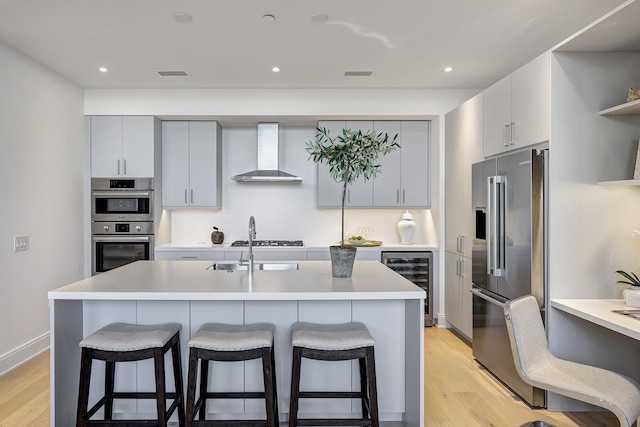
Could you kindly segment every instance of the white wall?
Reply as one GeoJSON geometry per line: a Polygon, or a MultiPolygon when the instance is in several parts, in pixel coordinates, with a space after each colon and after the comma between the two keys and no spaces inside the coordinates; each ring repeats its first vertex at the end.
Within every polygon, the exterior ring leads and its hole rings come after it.
{"type": "MultiPolygon", "coordinates": [[[[616,269],[639,272],[640,268],[640,241],[632,236],[632,230],[640,228],[640,187],[607,187],[597,185],[601,181],[631,179],[640,135],[640,116],[603,117],[598,115],[599,111],[625,102],[628,88],[637,86],[640,81],[640,53],[555,53],[552,57],[552,106],[550,152],[550,252],[549,256],[550,278],[550,298],[622,298],[623,285],[617,284],[616,269]]],[[[635,358],[640,352],[639,342],[553,309],[549,313],[549,340],[551,351],[557,356],[618,371],[640,380],[640,366],[635,358]]],[[[581,410],[585,406],[553,394],[547,404],[550,410],[581,410]]]]}
{"type": "Polygon", "coordinates": [[[0,160],[0,213],[2,219],[0,229],[0,336],[0,375],[48,346],[49,314],[47,291],[82,278],[84,273],[85,249],[84,240],[85,145],[82,89],[8,47],[0,43],[0,142],[2,149],[0,160]],[[30,235],[30,249],[23,252],[13,252],[13,239],[14,235],[30,235]]]}

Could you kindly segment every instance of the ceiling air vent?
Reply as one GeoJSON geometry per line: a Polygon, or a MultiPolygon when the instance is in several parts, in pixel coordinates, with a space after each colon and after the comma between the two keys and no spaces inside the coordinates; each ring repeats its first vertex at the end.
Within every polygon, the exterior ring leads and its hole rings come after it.
{"type": "Polygon", "coordinates": [[[171,70],[167,71],[157,71],[158,74],[163,77],[180,77],[180,76],[184,77],[189,76],[188,72],[184,70],[171,70]]]}
{"type": "Polygon", "coordinates": [[[373,73],[373,71],[345,71],[343,76],[349,77],[353,76],[354,77],[370,77],[373,73]]]}

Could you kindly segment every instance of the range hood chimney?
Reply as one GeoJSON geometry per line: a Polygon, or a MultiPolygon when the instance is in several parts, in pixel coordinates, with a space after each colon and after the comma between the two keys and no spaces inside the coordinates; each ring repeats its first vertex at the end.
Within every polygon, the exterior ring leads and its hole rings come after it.
{"type": "Polygon", "coordinates": [[[234,181],[241,182],[301,182],[302,178],[285,172],[278,169],[279,143],[279,127],[278,123],[258,123],[257,152],[257,170],[255,170],[240,174],[231,177],[234,181]]]}

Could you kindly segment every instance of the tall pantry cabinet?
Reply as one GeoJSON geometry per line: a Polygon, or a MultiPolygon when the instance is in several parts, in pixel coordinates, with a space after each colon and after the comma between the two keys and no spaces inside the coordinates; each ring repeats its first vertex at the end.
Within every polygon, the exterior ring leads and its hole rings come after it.
{"type": "Polygon", "coordinates": [[[445,115],[445,270],[445,311],[446,321],[456,330],[468,339],[472,337],[471,256],[474,222],[471,206],[471,164],[483,160],[483,94],[482,92],[445,115]]]}

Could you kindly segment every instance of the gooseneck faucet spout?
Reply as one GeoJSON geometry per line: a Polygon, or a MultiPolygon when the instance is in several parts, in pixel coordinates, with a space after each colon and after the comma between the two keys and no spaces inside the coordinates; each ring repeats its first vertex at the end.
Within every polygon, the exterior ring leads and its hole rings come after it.
{"type": "Polygon", "coordinates": [[[253,240],[256,236],[256,231],[255,220],[252,215],[249,220],[249,228],[248,249],[249,253],[248,254],[248,259],[249,263],[248,270],[251,275],[254,269],[254,256],[252,251],[253,245],[253,240]]]}

